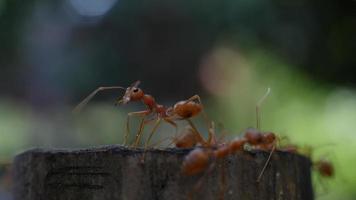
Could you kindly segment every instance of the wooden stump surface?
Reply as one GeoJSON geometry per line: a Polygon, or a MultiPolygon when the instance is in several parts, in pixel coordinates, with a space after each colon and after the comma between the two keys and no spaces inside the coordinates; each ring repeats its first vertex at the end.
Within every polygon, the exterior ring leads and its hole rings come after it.
{"type": "Polygon", "coordinates": [[[63,150],[33,149],[18,155],[14,162],[14,194],[15,200],[120,200],[153,199],[158,200],[169,199],[173,200],[188,199],[190,193],[193,199],[244,199],[248,200],[269,199],[308,200],[313,198],[311,179],[311,161],[300,155],[283,152],[275,152],[262,178],[261,182],[257,183],[256,180],[270,153],[257,151],[237,153],[226,158],[215,162],[215,166],[210,173],[204,173],[193,176],[184,176],[181,172],[181,166],[184,156],[190,151],[179,149],[153,150],[147,151],[145,162],[141,164],[142,149],[131,149],[116,145],[93,148],[74,150],[63,150]],[[201,187],[197,189],[198,182],[202,182],[201,187]]]}

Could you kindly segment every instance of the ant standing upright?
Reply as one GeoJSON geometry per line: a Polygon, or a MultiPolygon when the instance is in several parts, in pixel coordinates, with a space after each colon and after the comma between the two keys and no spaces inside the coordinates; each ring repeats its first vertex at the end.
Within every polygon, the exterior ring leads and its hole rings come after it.
{"type": "Polygon", "coordinates": [[[177,120],[186,120],[193,129],[197,139],[199,142],[205,145],[206,143],[203,138],[197,130],[193,123],[190,119],[191,118],[203,112],[205,119],[207,118],[203,110],[203,106],[200,97],[197,95],[195,95],[186,100],[180,101],[176,103],[173,107],[166,107],[157,103],[156,102],[153,96],[144,93],[143,90],[138,87],[141,81],[136,81],[125,89],[124,87],[118,86],[104,87],[100,87],[94,91],[80,103],[78,105],[74,110],[75,113],[80,110],[99,92],[105,90],[117,89],[121,89],[125,90],[125,95],[116,102],[117,105],[126,104],[132,102],[141,101],[147,108],[146,110],[128,113],[126,123],[126,132],[124,140],[124,144],[127,145],[130,132],[130,117],[137,116],[142,118],[140,124],[139,129],[136,135],[134,146],[138,145],[141,139],[144,126],[150,122],[155,121],[154,125],[145,143],[145,149],[146,149],[153,135],[159,126],[162,120],[170,124],[177,130],[177,124],[174,122],[177,120]],[[147,115],[148,116],[152,114],[156,115],[150,119],[146,119],[147,115]]]}

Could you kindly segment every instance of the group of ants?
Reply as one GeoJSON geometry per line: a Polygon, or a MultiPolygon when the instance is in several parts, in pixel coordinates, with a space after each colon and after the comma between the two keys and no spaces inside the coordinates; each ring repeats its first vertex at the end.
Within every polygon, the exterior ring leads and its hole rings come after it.
{"type": "MultiPolygon", "coordinates": [[[[144,152],[142,160],[144,160],[146,151],[149,147],[152,137],[162,122],[166,122],[175,128],[176,132],[175,137],[171,141],[169,145],[173,145],[177,148],[188,148],[192,149],[184,158],[181,168],[183,174],[189,176],[195,175],[206,171],[210,171],[216,161],[237,153],[251,149],[270,153],[256,181],[259,183],[269,163],[273,153],[276,151],[281,151],[293,153],[302,153],[303,151],[295,145],[290,144],[282,146],[280,143],[281,138],[272,132],[266,132],[260,131],[260,107],[262,103],[270,93],[269,88],[262,98],[258,102],[256,106],[256,128],[249,128],[240,136],[229,141],[225,141],[221,138],[217,138],[215,132],[215,123],[208,118],[205,112],[199,96],[195,95],[186,100],[180,101],[170,107],[166,107],[157,103],[153,96],[147,94],[139,87],[140,81],[136,81],[126,88],[119,86],[103,87],[99,87],[81,102],[77,106],[73,112],[78,112],[100,91],[117,89],[125,91],[124,95],[116,101],[115,105],[123,105],[132,102],[141,102],[148,108],[142,111],[128,113],[126,123],[126,132],[124,140],[124,145],[128,145],[128,141],[130,133],[130,120],[132,116],[141,117],[139,127],[132,146],[136,147],[140,144],[143,134],[144,126],[150,123],[154,124],[144,144],[144,152]],[[191,118],[201,114],[205,120],[208,132],[208,138],[204,139],[203,135],[199,132],[191,118]],[[178,128],[177,121],[184,120],[189,124],[177,137],[178,128]]],[[[312,162],[313,169],[322,177],[329,178],[334,176],[334,165],[327,159],[323,158],[312,162]]],[[[311,158],[311,151],[304,152],[305,156],[311,158]]]]}

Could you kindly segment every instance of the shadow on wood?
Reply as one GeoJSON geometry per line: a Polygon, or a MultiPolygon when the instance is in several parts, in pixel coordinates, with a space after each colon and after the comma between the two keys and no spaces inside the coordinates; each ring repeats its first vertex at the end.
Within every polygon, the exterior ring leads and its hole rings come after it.
{"type": "Polygon", "coordinates": [[[155,150],[149,150],[146,155],[146,159],[144,165],[140,161],[142,154],[142,149],[129,149],[118,145],[78,150],[57,150],[35,149],[24,152],[16,157],[14,163],[14,194],[15,200],[117,200],[126,199],[130,200],[141,199],[188,199],[188,193],[193,193],[193,199],[220,199],[222,172],[225,176],[224,199],[277,199],[304,200],[313,199],[310,171],[311,164],[308,159],[300,155],[282,152],[276,152],[266,170],[261,181],[257,184],[256,180],[268,156],[267,152],[241,152],[216,163],[216,167],[211,174],[206,174],[205,179],[200,179],[204,174],[193,176],[182,176],[180,169],[183,158],[190,151],[177,149],[155,150]],[[202,188],[196,191],[192,189],[196,184],[198,180],[203,180],[202,188]]]}

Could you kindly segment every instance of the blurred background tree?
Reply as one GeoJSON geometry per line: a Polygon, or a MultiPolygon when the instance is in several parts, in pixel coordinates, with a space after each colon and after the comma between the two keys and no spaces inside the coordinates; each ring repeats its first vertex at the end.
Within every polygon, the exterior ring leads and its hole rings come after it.
{"type": "MultiPolygon", "coordinates": [[[[330,144],[330,147],[315,149],[319,156],[326,154],[337,163],[337,178],[330,183],[327,195],[316,194],[319,199],[355,199],[356,175],[351,166],[356,164],[355,144],[356,94],[355,90],[356,78],[353,68],[356,64],[356,40],[356,1],[313,0],[309,1],[267,1],[257,0],[243,1],[221,0],[192,1],[164,0],[138,1],[126,0],[76,0],[54,1],[32,0],[24,1],[0,0],[0,138],[0,158],[7,161],[16,153],[32,146],[71,147],[118,143],[122,142],[123,122],[127,111],[140,109],[130,107],[114,108],[111,102],[121,94],[117,92],[106,92],[100,95],[78,116],[73,117],[70,113],[71,108],[93,89],[103,85],[128,85],[135,80],[141,80],[143,89],[156,97],[158,101],[168,105],[196,94],[200,94],[212,119],[219,121],[232,133],[237,134],[247,127],[255,125],[254,105],[267,87],[272,87],[272,93],[263,108],[263,128],[285,135],[299,145],[317,145],[330,144]]],[[[166,126],[159,133],[173,132],[166,126]]]]}

